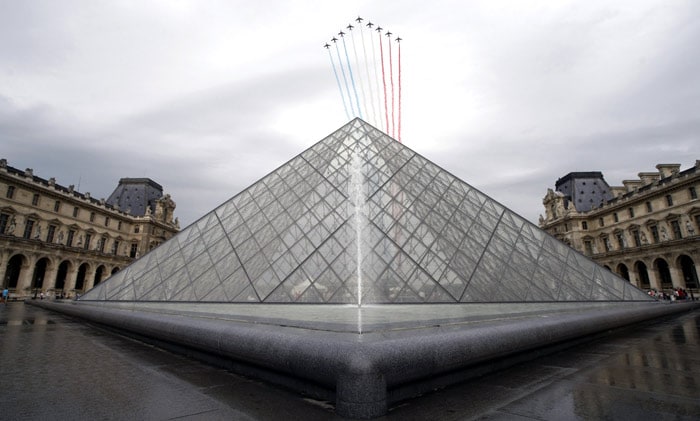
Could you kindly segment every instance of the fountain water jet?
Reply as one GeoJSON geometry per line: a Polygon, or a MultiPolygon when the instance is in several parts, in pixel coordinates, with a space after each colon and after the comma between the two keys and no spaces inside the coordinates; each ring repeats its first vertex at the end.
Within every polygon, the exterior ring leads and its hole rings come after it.
{"type": "Polygon", "coordinates": [[[362,300],[362,234],[364,223],[363,208],[365,204],[363,184],[364,186],[364,178],[362,172],[361,144],[357,143],[354,149],[351,166],[351,175],[350,179],[352,199],[355,207],[355,212],[354,216],[355,220],[356,236],[355,240],[356,244],[357,263],[356,267],[357,273],[357,296],[358,318],[358,332],[362,332],[362,316],[361,314],[362,300]]]}

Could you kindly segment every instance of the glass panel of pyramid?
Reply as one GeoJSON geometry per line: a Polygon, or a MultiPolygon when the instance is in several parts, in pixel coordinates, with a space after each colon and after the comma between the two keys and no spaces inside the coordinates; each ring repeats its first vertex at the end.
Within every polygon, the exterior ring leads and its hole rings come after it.
{"type": "Polygon", "coordinates": [[[355,119],[247,188],[117,274],[86,293],[81,300],[132,301],[275,303],[432,303],[596,301],[649,300],[648,295],[558,241],[476,189],[360,119],[355,119]]]}

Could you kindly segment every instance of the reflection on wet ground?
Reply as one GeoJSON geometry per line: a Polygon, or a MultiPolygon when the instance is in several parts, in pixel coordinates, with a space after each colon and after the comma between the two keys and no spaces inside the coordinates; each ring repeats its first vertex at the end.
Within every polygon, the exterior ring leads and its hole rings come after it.
{"type": "MultiPolygon", "coordinates": [[[[318,420],[337,419],[330,403],[316,401],[176,355],[39,308],[18,303],[0,306],[0,419],[277,419],[281,418],[318,420]]],[[[616,419],[700,419],[700,310],[609,333],[591,342],[396,405],[385,418],[422,420],[505,419],[616,419]]]]}

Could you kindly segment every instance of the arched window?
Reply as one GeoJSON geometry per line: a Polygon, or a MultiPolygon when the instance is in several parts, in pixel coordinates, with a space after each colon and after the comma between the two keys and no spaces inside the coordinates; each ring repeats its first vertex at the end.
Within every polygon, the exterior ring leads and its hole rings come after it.
{"type": "Polygon", "coordinates": [[[630,281],[629,271],[626,265],[621,263],[617,267],[617,272],[620,276],[628,281],[630,281]]]}
{"type": "Polygon", "coordinates": [[[38,290],[43,289],[43,285],[45,281],[45,276],[47,267],[50,263],[49,258],[41,258],[35,265],[32,280],[31,286],[33,290],[38,290]]]}
{"type": "Polygon", "coordinates": [[[85,283],[86,274],[88,269],[88,265],[87,263],[83,263],[79,268],[76,280],[75,289],[77,291],[83,290],[85,283]]]}
{"type": "Polygon", "coordinates": [[[105,271],[105,267],[102,265],[98,267],[95,272],[94,281],[93,285],[95,286],[97,285],[101,282],[103,275],[103,274],[105,271]]]}
{"type": "Polygon", "coordinates": [[[698,276],[695,267],[694,261],[689,256],[685,255],[681,255],[679,258],[679,264],[681,268],[682,274],[687,288],[698,288],[698,276]]]}
{"type": "Polygon", "coordinates": [[[647,267],[642,261],[637,261],[635,264],[635,269],[638,275],[640,282],[640,288],[650,288],[650,282],[648,274],[647,267]]]}
{"type": "Polygon", "coordinates": [[[672,288],[673,286],[670,272],[668,263],[662,258],[659,258],[654,261],[654,265],[657,272],[658,273],[662,288],[672,288]]]}
{"type": "Polygon", "coordinates": [[[56,277],[55,288],[56,291],[62,291],[65,287],[65,283],[69,269],[70,269],[70,263],[67,261],[62,261],[59,266],[56,277]]]}
{"type": "Polygon", "coordinates": [[[9,261],[7,265],[5,278],[4,287],[11,289],[16,289],[23,265],[26,259],[23,255],[19,254],[12,257],[9,261]]]}

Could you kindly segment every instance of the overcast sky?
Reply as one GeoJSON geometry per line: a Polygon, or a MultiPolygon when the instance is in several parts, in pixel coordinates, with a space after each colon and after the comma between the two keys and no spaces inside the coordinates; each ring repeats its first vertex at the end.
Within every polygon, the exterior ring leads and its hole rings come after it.
{"type": "Polygon", "coordinates": [[[176,213],[183,228],[348,121],[324,43],[360,14],[402,37],[402,142],[529,220],[536,222],[548,187],[553,188],[556,179],[572,171],[602,171],[609,184],[618,185],[644,171],[655,171],[656,163],[680,163],[683,170],[700,158],[700,2],[692,0],[624,1],[305,1],[144,1],[0,0],[0,156],[15,168],[33,168],[36,175],[89,192],[94,198],[108,197],[122,177],[148,177],[161,184],[177,203],[176,213]]]}

